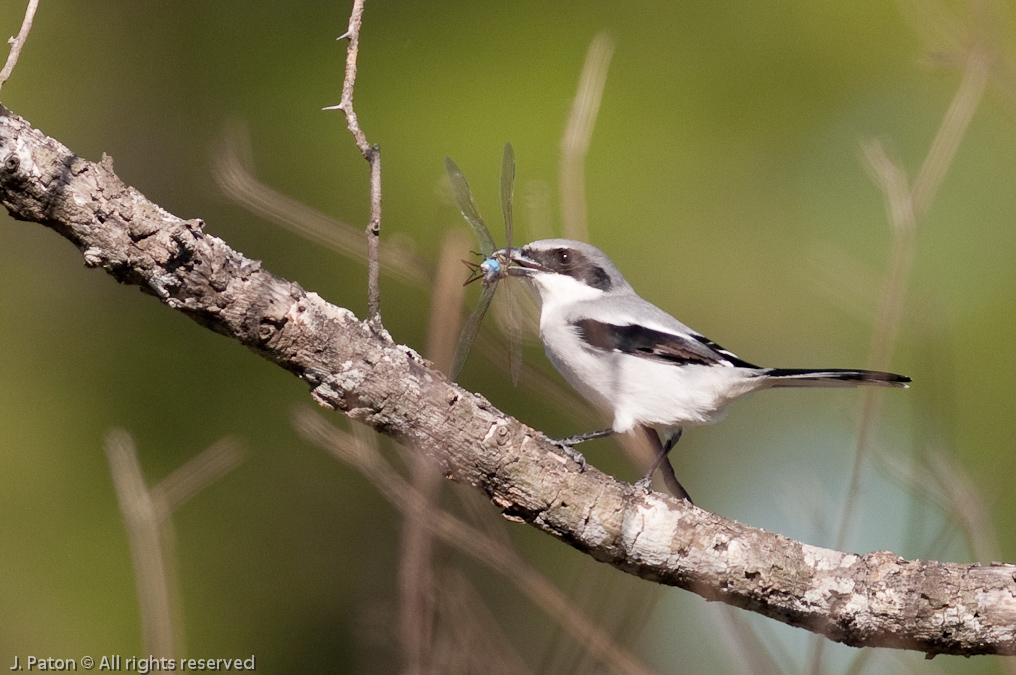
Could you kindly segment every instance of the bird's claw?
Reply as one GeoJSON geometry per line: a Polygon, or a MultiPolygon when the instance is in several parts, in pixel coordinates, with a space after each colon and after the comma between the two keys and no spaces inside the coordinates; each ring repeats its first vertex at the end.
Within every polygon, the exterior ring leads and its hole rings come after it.
{"type": "Polygon", "coordinates": [[[554,442],[562,449],[565,456],[579,465],[580,472],[584,472],[588,465],[588,463],[583,454],[575,449],[572,445],[559,441],[554,442]]]}
{"type": "Polygon", "coordinates": [[[634,487],[638,490],[644,491],[643,492],[648,495],[652,492],[652,475],[647,475],[634,483],[634,487]]]}

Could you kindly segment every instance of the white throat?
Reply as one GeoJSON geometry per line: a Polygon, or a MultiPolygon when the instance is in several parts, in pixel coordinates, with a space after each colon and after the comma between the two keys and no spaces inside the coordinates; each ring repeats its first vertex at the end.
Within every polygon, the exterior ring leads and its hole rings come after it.
{"type": "Polygon", "coordinates": [[[568,305],[574,303],[598,299],[605,295],[604,291],[590,286],[570,276],[554,273],[539,273],[528,279],[540,296],[541,304],[545,307],[549,305],[568,305]]]}

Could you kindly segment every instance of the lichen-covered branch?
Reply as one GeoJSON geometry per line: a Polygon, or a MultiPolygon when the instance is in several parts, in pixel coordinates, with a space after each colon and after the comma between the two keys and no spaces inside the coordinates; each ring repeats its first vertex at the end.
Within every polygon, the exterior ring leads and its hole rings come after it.
{"type": "Polygon", "coordinates": [[[102,268],[120,282],[134,284],[208,328],[234,339],[306,381],[315,400],[433,456],[447,477],[479,488],[513,520],[523,521],[618,569],[812,630],[849,645],[906,648],[933,654],[1016,654],[1016,567],[908,561],[886,552],[857,555],[818,548],[717,516],[659,493],[646,494],[591,467],[581,468],[545,437],[492,407],[487,401],[456,386],[413,351],[295,283],[277,277],[204,231],[202,221],[176,218],[118,179],[108,158],[97,164],[84,160],[0,106],[0,201],[16,219],[42,223],[63,235],[82,251],[86,266],[102,268]]]}

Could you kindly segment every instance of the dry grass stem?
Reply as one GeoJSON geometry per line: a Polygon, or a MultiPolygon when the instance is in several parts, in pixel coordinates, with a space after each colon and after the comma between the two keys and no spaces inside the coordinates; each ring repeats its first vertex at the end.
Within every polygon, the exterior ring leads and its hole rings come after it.
{"type": "MultiPolygon", "coordinates": [[[[886,371],[891,360],[900,326],[908,282],[915,254],[917,224],[930,207],[986,89],[991,61],[987,53],[977,45],[966,53],[965,66],[960,84],[937,132],[913,185],[908,184],[905,170],[888,156],[881,144],[875,142],[864,146],[869,168],[885,196],[893,236],[889,258],[889,266],[879,305],[879,312],[873,332],[868,368],[886,371]]],[[[859,420],[859,428],[851,474],[834,548],[842,550],[846,544],[858,506],[862,471],[874,431],[873,426],[885,392],[868,389],[863,392],[859,420]]],[[[815,675],[820,673],[825,640],[815,638],[809,672],[815,675]]]]}
{"type": "MultiPolygon", "coordinates": [[[[515,587],[561,626],[599,661],[620,673],[647,674],[651,672],[601,628],[592,622],[553,584],[524,561],[517,553],[445,511],[434,509],[425,524],[446,543],[471,556],[509,579],[515,587]]],[[[295,413],[294,424],[301,436],[328,451],[363,474],[387,500],[403,512],[421,509],[424,504],[422,497],[386,463],[379,453],[355,437],[332,426],[320,415],[304,407],[295,413]]]]}
{"type": "Polygon", "coordinates": [[[180,620],[173,560],[173,533],[170,520],[171,512],[213,482],[237,466],[243,457],[236,441],[227,438],[217,443],[179,468],[153,488],[148,488],[141,470],[133,440],[126,431],[115,429],[107,435],[106,452],[130,544],[141,612],[144,652],[157,657],[172,657],[179,644],[180,620]]]}
{"type": "MultiPolygon", "coordinates": [[[[433,533],[425,526],[440,496],[443,480],[427,456],[420,452],[407,452],[413,490],[420,495],[422,509],[403,511],[398,575],[399,595],[399,632],[402,648],[404,673],[435,673],[439,637],[435,630],[437,589],[435,577],[433,533]]],[[[450,372],[462,316],[464,292],[459,261],[469,253],[469,239],[458,230],[448,232],[442,243],[440,258],[434,281],[425,355],[443,372],[450,372]]],[[[368,439],[360,438],[376,449],[377,434],[370,434],[368,439]]]]}
{"type": "Polygon", "coordinates": [[[441,632],[443,637],[437,645],[433,673],[483,673],[493,675],[530,675],[534,672],[523,660],[502,628],[488,610],[485,601],[470,582],[469,578],[459,570],[449,569],[442,574],[438,589],[438,609],[439,621],[446,624],[441,632]]]}
{"type": "Polygon", "coordinates": [[[447,234],[442,242],[439,260],[432,293],[425,355],[434,363],[436,368],[447,375],[450,371],[462,322],[465,295],[465,287],[462,281],[464,268],[460,261],[469,256],[471,242],[467,235],[460,230],[452,230],[447,234]]]}
{"type": "Polygon", "coordinates": [[[959,88],[950,105],[913,186],[912,196],[913,210],[917,219],[921,219],[930,207],[978,106],[982,101],[992,69],[993,56],[980,47],[973,47],[965,60],[965,67],[959,88]]]}
{"type": "Polygon", "coordinates": [[[807,267],[800,270],[799,277],[802,283],[821,295],[828,304],[833,304],[856,321],[869,324],[877,309],[877,297],[880,289],[876,280],[878,273],[872,268],[851,257],[842,248],[827,244],[820,244],[814,248],[809,257],[807,267]]]}
{"type": "Polygon", "coordinates": [[[214,482],[234,469],[242,462],[243,454],[238,441],[231,438],[224,438],[184,464],[152,488],[151,492],[166,509],[167,515],[214,482]]]}
{"type": "MultiPolygon", "coordinates": [[[[234,125],[228,130],[213,159],[213,175],[219,187],[229,199],[255,214],[341,255],[366,264],[368,259],[364,232],[346,223],[337,220],[275,190],[258,179],[254,172],[249,137],[243,129],[234,125]]],[[[428,263],[406,249],[390,241],[385,241],[380,259],[381,271],[393,278],[415,287],[428,287],[432,274],[428,263]]]]}
{"type": "Polygon", "coordinates": [[[155,501],[145,483],[132,438],[124,430],[113,430],[107,435],[106,452],[130,544],[141,615],[144,653],[159,657],[175,657],[174,611],[172,602],[170,541],[165,528],[167,510],[155,501]]]}
{"type": "MultiPolygon", "coordinates": [[[[727,643],[737,651],[744,672],[754,675],[779,675],[787,671],[778,664],[771,650],[780,646],[777,640],[763,640],[744,613],[730,606],[722,606],[716,608],[723,623],[727,643]]],[[[785,664],[790,662],[784,655],[782,660],[785,664]]]]}
{"type": "Polygon", "coordinates": [[[560,177],[563,224],[566,238],[583,241],[588,241],[588,232],[584,180],[585,161],[603,94],[609,65],[614,51],[613,41],[604,33],[599,33],[593,40],[587,52],[586,59],[561,146],[561,172],[560,177]]]}
{"type": "MultiPolygon", "coordinates": [[[[926,213],[979,103],[983,97],[987,80],[987,58],[980,50],[973,50],[960,85],[937,133],[917,179],[912,187],[908,185],[905,171],[888,156],[881,144],[872,142],[864,147],[870,169],[885,195],[893,235],[888,272],[881,297],[879,313],[873,334],[868,366],[877,370],[887,370],[894,349],[915,251],[917,221],[926,213]]],[[[842,550],[849,534],[857,504],[860,485],[860,477],[883,392],[868,388],[862,395],[858,440],[855,447],[854,461],[843,513],[834,547],[842,550]]]]}

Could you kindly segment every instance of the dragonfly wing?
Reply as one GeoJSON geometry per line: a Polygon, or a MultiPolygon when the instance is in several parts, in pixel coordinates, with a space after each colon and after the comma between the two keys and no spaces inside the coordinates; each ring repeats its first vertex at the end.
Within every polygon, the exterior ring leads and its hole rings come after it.
{"type": "Polygon", "coordinates": [[[503,156],[501,178],[501,195],[506,235],[506,249],[510,252],[513,245],[513,186],[515,174],[515,165],[513,148],[510,143],[506,143],[503,156]]]}
{"type": "Polygon", "coordinates": [[[450,377],[454,380],[458,375],[464,365],[481,323],[491,303],[497,284],[497,280],[485,284],[479,303],[467,320],[462,330],[453,361],[450,377]]]}
{"type": "Polygon", "coordinates": [[[509,353],[509,368],[513,386],[517,386],[519,381],[522,367],[522,355],[521,351],[522,337],[522,330],[520,309],[515,291],[516,283],[509,279],[504,285],[504,289],[502,293],[505,306],[509,353]]]}
{"type": "Polygon", "coordinates": [[[457,165],[447,156],[445,160],[447,170],[452,186],[456,201],[462,214],[472,227],[476,235],[480,248],[480,252],[485,258],[489,258],[495,249],[495,244],[489,231],[479,215],[478,210],[465,178],[457,165]]]}

